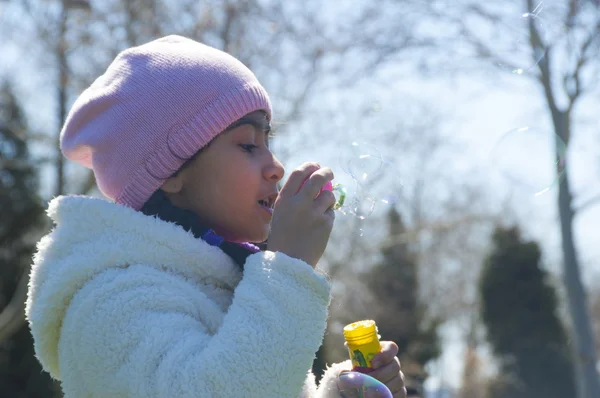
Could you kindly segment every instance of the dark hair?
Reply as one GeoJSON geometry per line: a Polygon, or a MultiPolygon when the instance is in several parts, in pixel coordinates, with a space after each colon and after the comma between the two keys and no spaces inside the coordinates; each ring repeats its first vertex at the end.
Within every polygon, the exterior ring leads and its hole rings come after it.
{"type": "MultiPolygon", "coordinates": [[[[246,115],[229,125],[222,133],[225,133],[234,129],[240,126],[248,124],[260,131],[271,132],[271,123],[266,112],[262,110],[257,111],[254,111],[246,115]]],[[[169,177],[174,177],[176,176],[199,156],[204,150],[210,146],[213,141],[211,140],[191,157],[185,161],[183,165],[169,177]]]]}

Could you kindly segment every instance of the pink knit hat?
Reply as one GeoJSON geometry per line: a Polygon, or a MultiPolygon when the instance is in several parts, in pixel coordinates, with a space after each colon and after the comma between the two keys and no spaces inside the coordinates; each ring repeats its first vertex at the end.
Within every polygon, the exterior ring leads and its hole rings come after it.
{"type": "Polygon", "coordinates": [[[253,111],[264,110],[270,121],[272,111],[268,95],[251,71],[235,58],[222,51],[180,36],[169,36],[121,52],[107,69],[74,103],[61,133],[61,150],[67,158],[93,170],[98,185],[103,194],[116,202],[139,210],[150,196],[188,159],[236,120],[253,111]]]}

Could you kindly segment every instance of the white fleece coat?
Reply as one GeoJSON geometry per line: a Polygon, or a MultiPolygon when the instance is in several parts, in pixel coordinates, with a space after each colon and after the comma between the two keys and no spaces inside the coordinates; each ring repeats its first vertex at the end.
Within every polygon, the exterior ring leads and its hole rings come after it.
{"type": "Polygon", "coordinates": [[[86,197],[67,196],[53,199],[47,212],[57,226],[39,242],[31,273],[26,313],[34,339],[36,355],[47,372],[60,381],[67,398],[114,397],[198,398],[203,397],[340,397],[335,382],[339,371],[352,367],[349,362],[338,364],[327,370],[318,389],[310,369],[324,334],[330,297],[330,284],[308,264],[280,253],[264,252],[253,254],[247,260],[243,274],[229,256],[179,227],[104,200],[86,197]]]}

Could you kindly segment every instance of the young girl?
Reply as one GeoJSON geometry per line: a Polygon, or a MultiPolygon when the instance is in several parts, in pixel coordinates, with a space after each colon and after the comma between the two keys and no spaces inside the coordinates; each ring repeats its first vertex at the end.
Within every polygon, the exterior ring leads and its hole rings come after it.
{"type": "MultiPolygon", "coordinates": [[[[66,157],[94,170],[98,187],[109,200],[72,196],[54,198],[47,211],[57,227],[40,241],[32,269],[26,312],[35,343],[35,351],[45,370],[61,382],[66,398],[101,397],[339,397],[338,375],[352,366],[348,362],[334,365],[326,372],[318,389],[310,370],[325,331],[330,292],[328,280],[314,269],[327,244],[334,220],[332,192],[319,190],[334,177],[331,170],[310,162],[293,171],[279,194],[276,188],[285,171],[269,149],[271,106],[266,92],[245,65],[221,51],[179,36],[170,36],[122,52],[109,67],[74,103],[61,134],[61,148],[66,157]],[[269,237],[264,251],[249,242],[263,242],[269,237]]],[[[395,343],[385,342],[376,376],[399,396],[405,396],[395,343]]]]}

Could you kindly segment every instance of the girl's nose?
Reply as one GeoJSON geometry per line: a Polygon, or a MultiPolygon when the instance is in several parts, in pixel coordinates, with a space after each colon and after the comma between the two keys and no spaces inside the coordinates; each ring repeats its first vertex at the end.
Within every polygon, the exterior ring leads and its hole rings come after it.
{"type": "Polygon", "coordinates": [[[274,156],[272,156],[272,161],[264,170],[264,177],[268,180],[276,183],[280,181],[283,177],[285,173],[285,169],[281,162],[274,156]]]}

